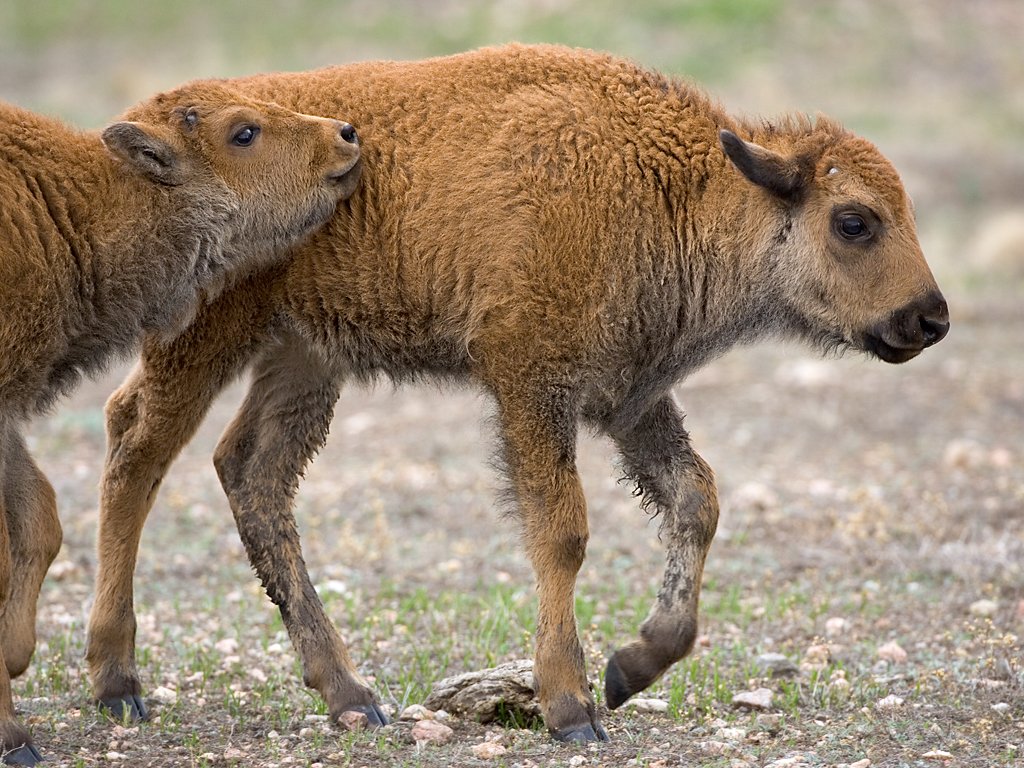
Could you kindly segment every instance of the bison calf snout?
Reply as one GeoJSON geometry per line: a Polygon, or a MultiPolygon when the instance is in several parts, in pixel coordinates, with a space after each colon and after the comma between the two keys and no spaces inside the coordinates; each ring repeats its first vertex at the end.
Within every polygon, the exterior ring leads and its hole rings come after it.
{"type": "Polygon", "coordinates": [[[913,303],[896,312],[886,321],[879,324],[866,335],[865,348],[886,362],[901,363],[910,360],[926,348],[935,344],[945,337],[949,328],[948,306],[941,294],[934,291],[921,300],[913,303]]]}
{"type": "Polygon", "coordinates": [[[915,348],[919,351],[935,344],[947,334],[949,328],[948,307],[941,294],[933,292],[924,299],[907,307],[896,315],[897,331],[908,347],[915,348]]]}
{"type": "Polygon", "coordinates": [[[942,340],[947,335],[950,326],[947,303],[940,295],[930,311],[923,312],[919,317],[919,321],[924,346],[928,347],[942,340]]]}
{"type": "Polygon", "coordinates": [[[341,139],[345,142],[351,144],[358,144],[358,137],[355,127],[348,123],[342,123],[339,132],[341,139]]]}

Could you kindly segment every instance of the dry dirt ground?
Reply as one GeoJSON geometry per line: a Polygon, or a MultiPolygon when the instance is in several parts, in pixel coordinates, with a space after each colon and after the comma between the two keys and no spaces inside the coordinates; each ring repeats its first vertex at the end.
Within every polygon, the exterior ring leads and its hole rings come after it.
{"type": "MultiPolygon", "coordinates": [[[[699,648],[648,693],[670,703],[667,713],[606,712],[611,744],[587,748],[552,745],[544,732],[450,719],[455,737],[446,745],[416,745],[403,722],[376,735],[342,733],[324,722],[322,704],[304,690],[282,625],[250,572],[208,457],[244,389],[244,382],[225,395],[169,476],[147,526],[138,576],[140,665],[157,721],[129,729],[109,723],[90,704],[83,663],[83,639],[95,562],[96,487],[103,449],[101,402],[123,373],[117,370],[31,429],[33,447],[58,490],[67,541],[41,596],[39,651],[27,678],[16,682],[17,706],[56,765],[409,765],[602,766],[750,765],[997,766],[1024,761],[1024,693],[1021,637],[1024,633],[1024,320],[1012,293],[951,296],[953,330],[943,343],[907,365],[893,367],[855,355],[824,360],[787,345],[737,350],[678,388],[695,443],[716,470],[723,504],[720,527],[707,568],[699,648]],[[732,707],[734,693],[762,687],[774,691],[773,704],[760,715],[732,707]],[[794,677],[771,677],[756,661],[766,652],[782,653],[801,669],[794,677]],[[482,760],[471,749],[486,740],[508,751],[482,760]]],[[[529,655],[533,601],[530,574],[517,546],[515,523],[495,509],[486,399],[472,393],[427,388],[394,390],[384,383],[372,391],[352,389],[340,399],[329,442],[303,484],[297,508],[310,570],[361,664],[393,711],[421,701],[435,679],[529,655]]],[[[607,653],[633,636],[660,578],[661,552],[656,529],[616,479],[614,457],[606,442],[584,437],[579,458],[591,507],[592,540],[580,581],[578,608],[596,688],[607,653]]]]}

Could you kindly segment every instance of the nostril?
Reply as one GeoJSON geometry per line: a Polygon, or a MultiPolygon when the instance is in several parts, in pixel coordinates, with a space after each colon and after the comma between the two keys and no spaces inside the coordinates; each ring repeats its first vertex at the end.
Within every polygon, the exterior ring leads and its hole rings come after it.
{"type": "Polygon", "coordinates": [[[347,143],[353,144],[358,142],[358,138],[356,130],[351,124],[344,123],[339,132],[340,137],[347,143]]]}
{"type": "Polygon", "coordinates": [[[919,321],[922,331],[924,344],[927,346],[933,345],[945,337],[949,329],[949,320],[924,317],[922,316],[919,321]]]}

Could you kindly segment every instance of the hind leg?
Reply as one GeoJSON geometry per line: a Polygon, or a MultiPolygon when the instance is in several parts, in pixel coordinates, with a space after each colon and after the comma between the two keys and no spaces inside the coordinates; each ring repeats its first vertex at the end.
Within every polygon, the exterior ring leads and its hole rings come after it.
{"type": "Polygon", "coordinates": [[[36,579],[34,572],[30,576],[30,588],[34,583],[30,609],[12,603],[12,595],[24,601],[26,590],[15,586],[12,558],[12,541],[7,523],[16,513],[29,489],[25,488],[24,446],[20,437],[11,426],[0,420],[0,517],[0,627],[12,630],[3,634],[4,641],[0,647],[0,750],[5,764],[34,766],[43,758],[33,745],[28,731],[16,717],[11,690],[11,680],[5,655],[9,635],[13,650],[21,657],[14,660],[21,669],[28,664],[34,642],[34,625],[35,603],[42,577],[36,579]],[[32,625],[27,638],[22,629],[27,613],[31,613],[32,625]],[[15,507],[8,506],[8,499],[14,500],[15,507]],[[13,469],[9,476],[8,469],[12,463],[13,469]],[[26,641],[29,645],[25,651],[26,641]]]}
{"type": "Polygon", "coordinates": [[[661,517],[661,534],[667,545],[666,566],[657,600],[641,627],[639,638],[614,653],[607,666],[605,684],[608,707],[615,708],[659,678],[671,665],[689,652],[696,637],[699,596],[705,559],[717,526],[718,514],[717,494],[711,469],[691,448],[681,414],[672,397],[664,396],[632,428],[613,433],[629,474],[642,493],[645,505],[652,505],[661,517]]]}
{"type": "Polygon", "coordinates": [[[271,600],[279,607],[284,624],[303,665],[305,683],[321,693],[333,719],[350,710],[364,713],[372,727],[388,723],[370,686],[359,676],[342,639],[328,617],[308,575],[291,505],[303,468],[324,443],[339,389],[339,375],[308,350],[300,338],[290,338],[266,351],[255,368],[251,388],[237,416],[225,433],[215,453],[215,465],[231,506],[246,551],[271,600]]]}
{"type": "Polygon", "coordinates": [[[255,283],[206,308],[187,331],[168,345],[147,339],[139,365],[106,403],[108,451],[101,482],[96,594],[89,622],[86,656],[95,699],[117,719],[145,720],[147,716],[135,656],[136,624],[133,601],[133,579],[142,530],[162,480],[173,459],[194,434],[217,394],[243,369],[263,340],[271,305],[255,283]]]}
{"type": "Polygon", "coordinates": [[[39,592],[48,568],[58,553],[62,542],[62,530],[57,514],[55,494],[52,487],[28,453],[20,435],[12,432],[8,441],[3,487],[10,544],[12,579],[8,599],[0,619],[0,642],[9,674],[13,677],[20,675],[28,666],[35,648],[35,621],[39,592]]]}

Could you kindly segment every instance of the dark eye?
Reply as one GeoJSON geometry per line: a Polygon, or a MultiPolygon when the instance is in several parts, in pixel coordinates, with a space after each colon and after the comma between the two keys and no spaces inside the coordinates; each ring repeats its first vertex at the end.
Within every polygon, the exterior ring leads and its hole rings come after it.
{"type": "Polygon", "coordinates": [[[247,147],[251,145],[258,134],[260,129],[256,126],[245,126],[236,131],[232,138],[232,144],[241,147],[247,147]]]}
{"type": "Polygon", "coordinates": [[[837,233],[844,239],[851,242],[857,242],[866,240],[871,237],[871,232],[865,220],[860,214],[852,213],[847,213],[838,215],[834,222],[834,226],[837,233]]]}

